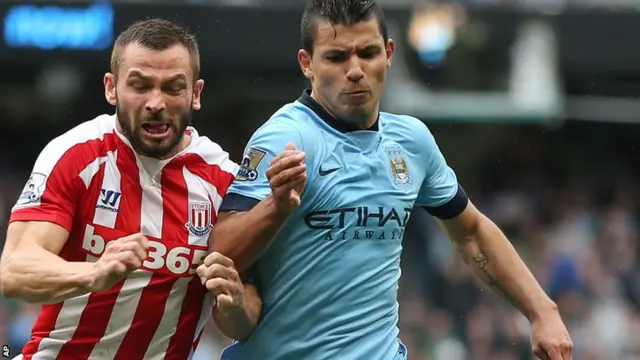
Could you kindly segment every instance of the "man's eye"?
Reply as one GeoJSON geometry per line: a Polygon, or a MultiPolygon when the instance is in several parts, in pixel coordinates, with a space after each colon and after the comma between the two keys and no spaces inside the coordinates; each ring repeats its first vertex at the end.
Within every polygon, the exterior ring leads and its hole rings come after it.
{"type": "Polygon", "coordinates": [[[135,89],[138,90],[143,90],[147,88],[148,87],[144,84],[140,83],[130,83],[130,86],[135,89]]]}
{"type": "Polygon", "coordinates": [[[342,54],[335,54],[327,56],[327,59],[332,62],[341,62],[345,60],[346,58],[346,56],[342,54]]]}
{"type": "Polygon", "coordinates": [[[366,51],[360,54],[360,56],[361,58],[368,59],[374,58],[377,54],[377,52],[375,51],[366,51]]]}
{"type": "Polygon", "coordinates": [[[184,86],[180,85],[172,85],[174,86],[169,86],[165,88],[165,90],[166,92],[174,94],[175,93],[180,93],[184,90],[184,86]]]}

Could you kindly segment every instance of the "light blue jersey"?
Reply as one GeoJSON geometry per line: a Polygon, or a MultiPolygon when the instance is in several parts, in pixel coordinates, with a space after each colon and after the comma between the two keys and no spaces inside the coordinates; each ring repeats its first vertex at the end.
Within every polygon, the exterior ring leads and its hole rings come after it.
{"type": "Polygon", "coordinates": [[[220,210],[246,211],[271,193],[265,173],[272,159],[284,150],[289,141],[306,153],[308,182],[303,193],[301,206],[292,216],[256,265],[256,282],[263,300],[263,308],[259,326],[248,340],[234,344],[223,353],[222,359],[239,360],[295,360],[308,359],[385,360],[406,359],[406,350],[398,338],[398,309],[397,294],[403,233],[415,204],[425,206],[434,215],[444,218],[454,217],[464,210],[468,199],[457,183],[455,173],[448,167],[431,134],[422,122],[412,117],[381,113],[375,127],[369,130],[349,131],[348,124],[332,118],[305,91],[298,101],[284,106],[255,133],[247,146],[241,169],[220,210]]]}

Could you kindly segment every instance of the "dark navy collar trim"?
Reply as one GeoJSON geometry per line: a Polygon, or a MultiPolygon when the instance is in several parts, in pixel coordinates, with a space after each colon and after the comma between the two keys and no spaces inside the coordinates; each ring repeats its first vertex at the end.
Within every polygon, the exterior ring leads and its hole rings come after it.
{"type": "MultiPolygon", "coordinates": [[[[317,102],[311,97],[311,89],[305,89],[302,94],[299,98],[298,101],[309,108],[320,117],[323,121],[336,130],[342,133],[346,133],[354,131],[363,130],[357,128],[346,122],[338,119],[333,116],[327,111],[317,102]]],[[[367,130],[374,131],[378,131],[379,127],[378,124],[378,120],[367,130]]]]}

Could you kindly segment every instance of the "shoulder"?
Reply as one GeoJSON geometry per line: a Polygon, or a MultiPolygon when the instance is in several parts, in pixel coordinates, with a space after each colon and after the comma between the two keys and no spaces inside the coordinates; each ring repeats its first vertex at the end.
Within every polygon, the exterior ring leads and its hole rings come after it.
{"type": "Polygon", "coordinates": [[[435,145],[435,140],[427,125],[422,121],[414,117],[406,115],[401,115],[389,113],[381,112],[380,116],[384,127],[384,132],[391,135],[404,145],[411,149],[417,150],[422,149],[428,149],[435,145]]]}
{"type": "Polygon", "coordinates": [[[229,153],[222,149],[222,147],[205,136],[200,136],[193,127],[187,130],[190,131],[192,136],[192,142],[187,153],[176,160],[181,162],[189,173],[196,176],[200,179],[208,184],[207,187],[213,186],[216,191],[210,190],[211,194],[218,194],[223,197],[237,173],[239,165],[230,159],[229,153]]]}
{"type": "Polygon", "coordinates": [[[380,117],[386,130],[399,133],[406,134],[422,135],[429,134],[430,136],[430,131],[425,123],[419,119],[412,116],[381,112],[380,117]]]}
{"type": "Polygon", "coordinates": [[[188,131],[192,131],[195,136],[193,136],[192,153],[196,155],[196,162],[200,161],[204,164],[218,168],[227,173],[235,175],[238,169],[238,164],[231,160],[228,152],[224,150],[221,146],[207,137],[199,135],[195,129],[192,128],[188,131]]]}
{"type": "Polygon", "coordinates": [[[78,170],[80,165],[86,166],[88,162],[94,161],[97,158],[106,154],[110,147],[115,148],[115,115],[102,115],[80,124],[55,138],[48,143],[41,152],[36,162],[35,171],[47,174],[63,161],[66,166],[78,170]]]}
{"type": "MultiPolygon", "coordinates": [[[[105,143],[115,144],[115,116],[103,115],[75,127],[50,141],[41,152],[35,163],[31,174],[23,190],[12,211],[38,207],[42,204],[46,204],[45,210],[49,207],[64,209],[59,212],[64,219],[59,220],[64,227],[69,229],[71,225],[70,215],[63,211],[71,211],[74,207],[74,202],[87,188],[88,184],[107,154],[109,148],[105,143]]],[[[31,219],[31,217],[24,215],[21,219],[31,219]]],[[[114,150],[116,145],[110,145],[114,150]]],[[[46,214],[45,219],[51,219],[46,214]]]]}
{"type": "Polygon", "coordinates": [[[316,130],[313,123],[311,110],[296,101],[283,106],[278,110],[261,126],[256,131],[251,138],[251,142],[258,139],[272,139],[280,144],[283,141],[296,143],[304,149],[309,147],[313,141],[316,130]]]}
{"type": "Polygon", "coordinates": [[[52,149],[59,149],[60,151],[80,145],[82,146],[91,141],[104,141],[106,137],[115,135],[115,124],[116,120],[114,115],[107,115],[105,114],[80,124],[60,135],[49,142],[48,147],[52,149]]]}

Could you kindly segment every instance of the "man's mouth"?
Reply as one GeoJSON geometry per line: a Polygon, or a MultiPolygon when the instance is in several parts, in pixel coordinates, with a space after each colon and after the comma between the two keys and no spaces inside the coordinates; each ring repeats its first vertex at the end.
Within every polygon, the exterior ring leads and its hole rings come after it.
{"type": "Polygon", "coordinates": [[[169,125],[167,124],[160,124],[146,123],[142,125],[142,129],[146,134],[148,136],[155,138],[161,138],[167,135],[171,129],[169,125]]]}

